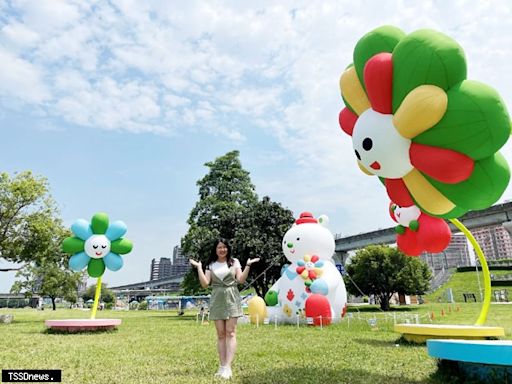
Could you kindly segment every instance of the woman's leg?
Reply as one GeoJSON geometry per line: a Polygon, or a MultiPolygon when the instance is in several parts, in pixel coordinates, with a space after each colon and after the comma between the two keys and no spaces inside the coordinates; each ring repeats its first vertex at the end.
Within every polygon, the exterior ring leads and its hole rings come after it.
{"type": "Polygon", "coordinates": [[[237,317],[226,320],[226,355],[225,366],[231,367],[232,362],[235,354],[237,345],[236,337],[236,333],[237,317]]]}
{"type": "Polygon", "coordinates": [[[217,348],[219,356],[220,364],[222,366],[228,365],[226,363],[226,325],[227,321],[225,320],[215,320],[215,325],[217,333],[217,348]]]}

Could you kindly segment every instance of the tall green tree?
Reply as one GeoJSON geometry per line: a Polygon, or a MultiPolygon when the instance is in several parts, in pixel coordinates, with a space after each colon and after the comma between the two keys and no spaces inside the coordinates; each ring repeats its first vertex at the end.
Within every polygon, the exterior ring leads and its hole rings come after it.
{"type": "Polygon", "coordinates": [[[253,287],[259,296],[264,297],[270,287],[280,276],[282,266],[288,262],[282,250],[282,240],[285,233],[292,225],[294,221],[293,213],[276,202],[272,202],[269,196],[265,196],[262,200],[251,206],[242,219],[240,227],[236,234],[233,244],[233,248],[241,262],[243,266],[248,258],[261,257],[260,262],[254,263],[251,267],[251,271],[257,279],[252,281],[248,279],[249,284],[253,287]]]}
{"type": "MultiPolygon", "coordinates": [[[[192,210],[188,219],[189,229],[186,235],[182,238],[181,243],[184,254],[191,258],[198,259],[205,263],[208,258],[215,239],[221,237],[228,239],[233,239],[242,217],[252,204],[257,203],[257,196],[247,171],[242,168],[238,151],[232,151],[204,165],[210,169],[203,178],[197,182],[199,189],[199,199],[195,206],[192,210]]],[[[198,293],[203,291],[200,286],[197,275],[197,271],[191,270],[185,277],[183,284],[186,293],[198,293]]]]}
{"type": "MultiPolygon", "coordinates": [[[[230,240],[234,257],[239,258],[243,266],[248,258],[261,257],[261,261],[253,265],[251,272],[253,278],[267,268],[281,252],[282,237],[293,221],[293,217],[290,211],[273,202],[267,197],[259,201],[247,171],[242,168],[238,151],[233,151],[205,164],[210,170],[197,184],[199,188],[199,198],[188,219],[189,229],[181,241],[183,252],[188,257],[201,260],[204,264],[208,259],[215,239],[222,237],[230,240]]],[[[259,294],[264,294],[269,286],[279,275],[281,263],[276,263],[253,284],[259,294]]],[[[183,284],[186,293],[204,293],[198,281],[197,272],[193,268],[185,277],[183,284]]]]}
{"type": "Polygon", "coordinates": [[[391,297],[394,293],[411,295],[414,294],[423,294],[429,289],[431,276],[431,272],[427,265],[418,258],[406,256],[396,248],[383,245],[371,245],[361,250],[357,251],[355,256],[351,258],[350,263],[346,266],[346,270],[350,278],[345,281],[348,292],[352,294],[359,295],[361,292],[367,295],[373,294],[377,296],[380,302],[381,309],[385,311],[390,310],[389,301],[391,297]]]}
{"type": "Polygon", "coordinates": [[[27,297],[31,297],[34,293],[44,297],[49,297],[52,302],[52,308],[56,311],[56,299],[61,298],[74,303],[77,301],[77,293],[78,285],[81,279],[81,273],[75,273],[63,266],[53,260],[48,260],[39,265],[32,263],[26,265],[16,273],[16,280],[11,290],[12,293],[19,293],[24,292],[27,297]]]}
{"type": "MultiPolygon", "coordinates": [[[[51,244],[55,236],[55,229],[61,227],[61,221],[57,216],[56,206],[49,192],[48,182],[45,178],[33,175],[30,171],[15,174],[12,178],[6,173],[0,173],[0,257],[10,262],[19,263],[26,263],[35,262],[41,265],[52,249],[51,244]]],[[[5,268],[0,271],[7,271],[15,268],[5,268]]]]}

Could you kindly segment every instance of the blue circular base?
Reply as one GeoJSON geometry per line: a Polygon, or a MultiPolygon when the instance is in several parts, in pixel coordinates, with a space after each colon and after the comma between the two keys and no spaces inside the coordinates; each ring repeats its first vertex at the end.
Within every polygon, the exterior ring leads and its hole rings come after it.
{"type": "Polygon", "coordinates": [[[443,340],[427,340],[427,348],[430,356],[445,361],[449,361],[457,363],[459,374],[470,379],[477,380],[481,382],[492,383],[498,382],[503,383],[512,382],[512,340],[455,340],[445,339],[443,340]]]}

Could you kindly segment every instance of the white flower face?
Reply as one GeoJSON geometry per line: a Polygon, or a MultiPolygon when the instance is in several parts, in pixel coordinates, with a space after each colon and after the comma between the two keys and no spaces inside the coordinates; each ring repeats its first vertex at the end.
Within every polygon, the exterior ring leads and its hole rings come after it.
{"type": "Polygon", "coordinates": [[[420,210],[417,206],[413,205],[409,207],[404,207],[396,206],[394,213],[396,219],[398,223],[406,227],[409,227],[410,222],[414,220],[418,220],[418,219],[421,214],[420,210]]]}
{"type": "Polygon", "coordinates": [[[110,252],[111,244],[109,239],[104,235],[94,235],[86,240],[84,248],[85,248],[85,252],[89,257],[97,259],[103,258],[105,256],[110,252]]]}
{"type": "Polygon", "coordinates": [[[410,159],[409,152],[411,141],[401,136],[394,126],[392,122],[393,115],[385,114],[381,114],[371,109],[367,109],[358,119],[354,128],[352,137],[355,154],[362,165],[370,172],[378,176],[386,178],[401,178],[410,172],[413,168],[410,159]]]}

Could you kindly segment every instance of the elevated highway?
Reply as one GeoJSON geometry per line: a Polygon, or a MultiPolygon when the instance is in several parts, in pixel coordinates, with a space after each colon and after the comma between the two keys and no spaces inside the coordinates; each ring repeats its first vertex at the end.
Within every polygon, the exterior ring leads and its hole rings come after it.
{"type": "MultiPolygon", "coordinates": [[[[338,256],[345,262],[345,254],[349,251],[359,249],[372,244],[390,244],[396,242],[396,234],[393,227],[383,229],[351,236],[336,238],[335,243],[335,250],[338,256]]],[[[469,212],[459,219],[469,230],[477,228],[495,225],[499,225],[512,220],[512,202],[506,202],[506,203],[495,205],[485,210],[469,212]]],[[[449,223],[452,233],[460,232],[453,224],[449,223]]]]}

